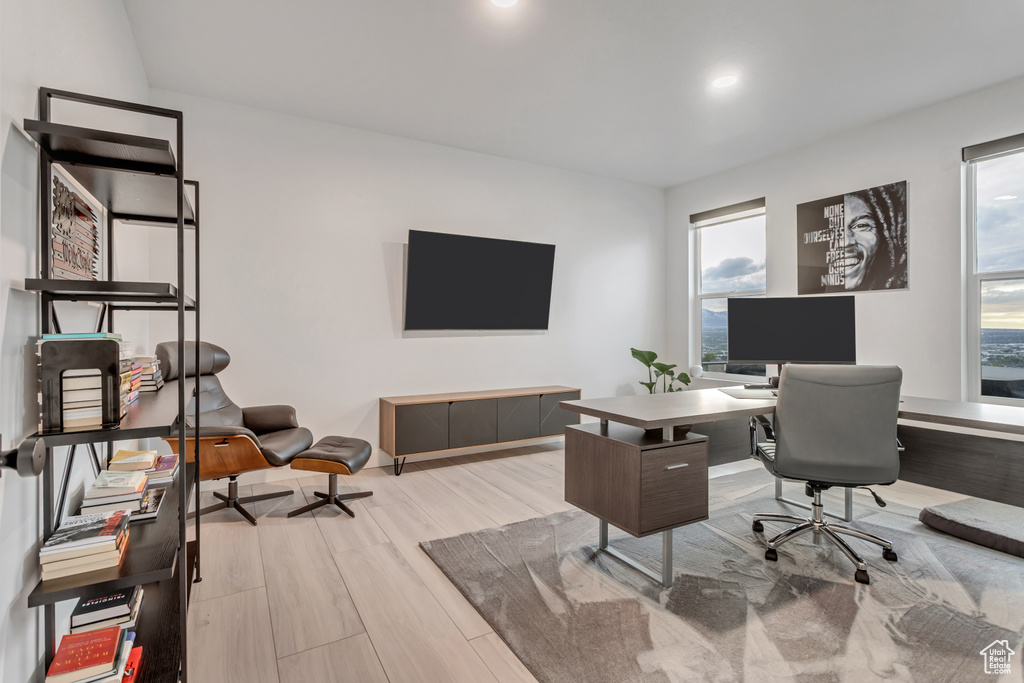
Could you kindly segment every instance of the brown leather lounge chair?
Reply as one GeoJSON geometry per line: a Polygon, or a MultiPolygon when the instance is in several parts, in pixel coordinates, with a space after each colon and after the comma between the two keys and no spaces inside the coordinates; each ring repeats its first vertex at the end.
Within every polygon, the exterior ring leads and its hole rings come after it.
{"type": "MultiPolygon", "coordinates": [[[[198,511],[202,514],[226,508],[234,508],[254,526],[257,519],[242,505],[262,500],[290,495],[291,490],[237,498],[237,476],[243,473],[268,468],[285,466],[298,454],[308,449],[314,443],[310,430],[298,426],[295,410],[291,406],[279,405],[240,408],[225,394],[217,374],[228,366],[231,357],[222,347],[202,341],[200,345],[199,416],[200,480],[229,478],[228,494],[213,492],[220,502],[198,511]]],[[[157,345],[156,352],[164,379],[169,380],[195,376],[195,342],[185,342],[186,367],[183,374],[178,367],[178,342],[165,342],[157,345]]],[[[194,461],[194,438],[186,438],[186,462],[194,461]]],[[[178,439],[166,439],[175,453],[179,452],[178,439]]],[[[195,414],[194,398],[186,409],[186,416],[195,414]]],[[[186,417],[186,426],[191,427],[195,424],[191,417],[186,417]]]]}

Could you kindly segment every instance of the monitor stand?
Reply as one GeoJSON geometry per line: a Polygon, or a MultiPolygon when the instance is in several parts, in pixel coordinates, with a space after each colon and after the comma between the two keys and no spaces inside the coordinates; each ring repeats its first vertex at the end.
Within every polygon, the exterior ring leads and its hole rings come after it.
{"type": "Polygon", "coordinates": [[[778,389],[782,368],[782,364],[778,364],[778,374],[775,376],[767,378],[767,383],[759,384],[744,384],[744,389],[778,389]]]}

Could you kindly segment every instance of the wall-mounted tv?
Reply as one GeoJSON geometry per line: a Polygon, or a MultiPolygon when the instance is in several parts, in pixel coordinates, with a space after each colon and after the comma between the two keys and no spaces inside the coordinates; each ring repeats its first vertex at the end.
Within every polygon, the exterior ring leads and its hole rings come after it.
{"type": "Polygon", "coordinates": [[[555,245],[410,230],[406,276],[405,330],[543,330],[548,328],[555,245]]]}

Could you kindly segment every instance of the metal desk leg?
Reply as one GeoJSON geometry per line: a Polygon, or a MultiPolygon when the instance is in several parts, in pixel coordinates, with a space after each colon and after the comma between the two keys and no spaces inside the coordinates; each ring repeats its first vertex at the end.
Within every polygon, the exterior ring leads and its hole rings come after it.
{"type": "Polygon", "coordinates": [[[634,569],[659,582],[665,587],[671,587],[673,583],[672,552],[673,548],[672,537],[672,530],[662,531],[662,570],[660,574],[629,557],[617,549],[609,545],[608,538],[608,522],[599,519],[599,549],[634,569]]]}
{"type": "MultiPolygon", "coordinates": [[[[845,486],[844,503],[844,516],[840,516],[829,512],[824,512],[823,514],[842,521],[853,522],[853,500],[852,488],[845,486]]],[[[784,497],[782,491],[783,480],[776,476],[775,485],[775,499],[781,502],[799,507],[808,510],[812,509],[810,505],[806,504],[790,499],[784,497]]]]}

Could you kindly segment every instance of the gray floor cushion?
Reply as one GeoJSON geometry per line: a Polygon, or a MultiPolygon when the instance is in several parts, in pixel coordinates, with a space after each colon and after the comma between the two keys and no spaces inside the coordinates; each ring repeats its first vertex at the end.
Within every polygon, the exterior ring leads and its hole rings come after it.
{"type": "Polygon", "coordinates": [[[974,498],[924,508],[919,515],[920,521],[934,528],[970,542],[1020,557],[1024,557],[1024,509],[1000,503],[974,498]]]}

